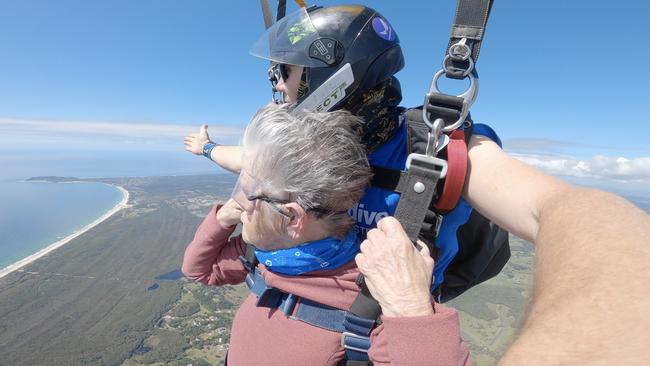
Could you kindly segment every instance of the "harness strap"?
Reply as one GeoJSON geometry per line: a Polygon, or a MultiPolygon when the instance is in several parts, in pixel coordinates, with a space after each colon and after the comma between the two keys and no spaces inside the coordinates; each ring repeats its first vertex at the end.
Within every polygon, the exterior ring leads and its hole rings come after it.
{"type": "MultiPolygon", "coordinates": [[[[246,278],[246,285],[257,297],[256,307],[278,308],[286,317],[296,320],[330,331],[341,333],[341,345],[345,351],[345,359],[341,364],[348,366],[366,366],[370,364],[367,353],[370,346],[370,333],[375,325],[374,319],[364,318],[343,310],[332,307],[282,291],[267,285],[259,270],[254,266],[246,278]]],[[[243,256],[239,259],[245,261],[243,256]]]]}
{"type": "Polygon", "coordinates": [[[278,0],[277,10],[276,17],[276,21],[278,21],[282,19],[286,14],[286,0],[278,0]]]}
{"type": "Polygon", "coordinates": [[[472,71],[473,66],[478,60],[481,43],[484,35],[487,22],[493,2],[493,0],[457,0],[457,4],[454,23],[452,27],[446,55],[450,56],[445,58],[444,65],[447,77],[458,79],[463,79],[468,73],[472,71]]]}
{"type": "Polygon", "coordinates": [[[259,262],[259,261],[255,255],[255,247],[252,245],[246,243],[246,251],[244,256],[240,256],[239,258],[241,262],[242,262],[249,273],[252,273],[259,262]]]}
{"type": "Polygon", "coordinates": [[[449,94],[431,92],[427,96],[427,98],[430,102],[423,107],[426,111],[428,113],[435,118],[441,118],[445,121],[446,125],[450,125],[455,121],[462,117],[462,113],[464,106],[465,100],[463,97],[448,95],[449,94]]]}
{"type": "Polygon", "coordinates": [[[443,160],[437,158],[425,157],[419,154],[411,154],[407,163],[408,174],[406,181],[406,188],[401,194],[395,215],[402,225],[409,239],[415,244],[423,221],[426,215],[428,207],[434,196],[437,184],[439,179],[444,178],[447,168],[447,163],[443,160]]]}
{"type": "MultiPolygon", "coordinates": [[[[415,244],[430,203],[434,196],[438,180],[446,175],[447,163],[443,160],[419,154],[410,154],[406,164],[408,170],[406,174],[400,174],[398,186],[402,185],[401,196],[397,207],[395,216],[402,224],[409,239],[415,244]]],[[[356,332],[363,330],[365,337],[369,335],[381,313],[381,307],[371,294],[366,285],[362,275],[358,276],[357,283],[360,287],[360,292],[356,298],[350,310],[350,316],[346,318],[346,329],[356,332]],[[354,322],[359,319],[365,319],[365,322],[354,322]],[[360,323],[362,327],[354,327],[360,323]]],[[[350,360],[357,360],[353,350],[346,349],[346,357],[350,360]]],[[[361,361],[368,360],[367,355],[361,361]]]]}
{"type": "Polygon", "coordinates": [[[448,168],[444,186],[440,197],[433,207],[443,211],[451,211],[457,204],[460,199],[463,190],[467,169],[468,152],[465,140],[465,135],[463,130],[456,130],[450,134],[450,140],[447,149],[447,154],[448,168]]]}

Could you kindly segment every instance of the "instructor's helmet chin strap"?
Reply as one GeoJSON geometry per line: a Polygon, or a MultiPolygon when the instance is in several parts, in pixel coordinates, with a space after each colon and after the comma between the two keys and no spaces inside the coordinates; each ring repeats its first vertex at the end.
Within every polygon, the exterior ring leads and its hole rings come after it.
{"type": "Polygon", "coordinates": [[[281,77],[280,72],[278,65],[274,63],[268,70],[268,78],[271,84],[272,88],[272,101],[276,104],[281,104],[285,103],[284,93],[278,91],[276,87],[280,77],[281,77]],[[280,98],[279,100],[276,93],[280,93],[280,98]]]}
{"type": "Polygon", "coordinates": [[[278,105],[280,105],[286,103],[284,97],[284,93],[277,91],[274,87],[272,90],[272,102],[278,105]],[[280,98],[278,98],[278,92],[280,96],[280,98]]]}

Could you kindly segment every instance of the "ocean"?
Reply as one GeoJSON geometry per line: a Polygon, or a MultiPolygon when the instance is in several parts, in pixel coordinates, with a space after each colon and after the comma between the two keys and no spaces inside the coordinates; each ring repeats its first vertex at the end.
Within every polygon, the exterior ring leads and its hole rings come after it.
{"type": "Polygon", "coordinates": [[[99,183],[55,183],[15,181],[17,182],[0,182],[0,269],[1,269],[44,248],[50,244],[69,235],[94,221],[108,211],[122,200],[123,194],[116,187],[99,183]]]}

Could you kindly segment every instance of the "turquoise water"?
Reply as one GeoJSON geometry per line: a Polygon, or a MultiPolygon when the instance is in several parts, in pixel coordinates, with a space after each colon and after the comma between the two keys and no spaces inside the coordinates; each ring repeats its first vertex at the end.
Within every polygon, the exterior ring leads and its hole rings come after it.
{"type": "Polygon", "coordinates": [[[0,269],[34,253],[54,242],[71,234],[75,231],[96,220],[122,200],[123,195],[117,188],[109,185],[96,183],[51,183],[29,182],[0,182],[0,269]]]}

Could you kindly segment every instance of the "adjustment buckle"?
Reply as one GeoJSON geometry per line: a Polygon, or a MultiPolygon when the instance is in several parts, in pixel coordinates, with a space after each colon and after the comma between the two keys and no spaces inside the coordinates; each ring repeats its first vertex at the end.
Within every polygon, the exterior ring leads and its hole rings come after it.
{"type": "Polygon", "coordinates": [[[429,156],[422,154],[412,153],[408,155],[406,162],[406,169],[408,170],[412,164],[414,164],[427,167],[440,172],[440,176],[439,179],[445,178],[448,170],[448,164],[445,160],[435,157],[429,156]]]}
{"type": "Polygon", "coordinates": [[[247,271],[247,272],[252,273],[255,267],[245,256],[239,256],[239,258],[238,258],[242,263],[247,271]]]}
{"type": "Polygon", "coordinates": [[[427,109],[428,105],[438,106],[450,109],[456,109],[459,114],[459,118],[454,122],[443,127],[441,132],[450,132],[460,127],[465,120],[469,112],[469,109],[476,99],[479,87],[479,80],[478,75],[475,69],[465,77],[469,78],[470,84],[466,91],[455,97],[441,93],[438,87],[438,82],[441,77],[446,74],[445,67],[436,73],[433,78],[428,92],[425,97],[424,104],[422,111],[422,116],[425,123],[431,128],[433,128],[433,124],[429,117],[427,109]],[[449,101],[453,101],[455,105],[450,105],[449,101]]]}
{"type": "Polygon", "coordinates": [[[353,333],[347,332],[342,332],[341,345],[344,349],[358,352],[367,353],[370,346],[370,338],[366,336],[361,336],[353,333]],[[353,341],[356,345],[349,344],[353,341]],[[365,346],[367,348],[361,348],[365,346]]]}
{"type": "Polygon", "coordinates": [[[435,214],[436,218],[436,221],[434,229],[435,237],[437,238],[439,235],[440,230],[442,226],[443,220],[443,215],[437,213],[435,214]]]}

